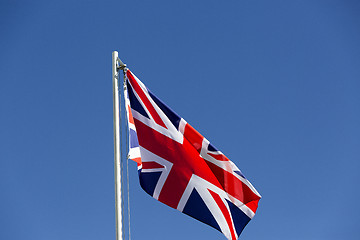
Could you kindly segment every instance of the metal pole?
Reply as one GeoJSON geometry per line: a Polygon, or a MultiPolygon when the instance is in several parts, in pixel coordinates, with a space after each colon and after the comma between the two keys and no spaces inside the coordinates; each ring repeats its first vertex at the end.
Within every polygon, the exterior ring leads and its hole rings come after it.
{"type": "Polygon", "coordinates": [[[112,68],[113,90],[113,107],[114,121],[113,119],[114,125],[114,165],[115,187],[115,206],[116,228],[116,240],[123,240],[122,219],[122,205],[121,176],[121,167],[120,160],[121,156],[120,143],[121,139],[120,138],[120,129],[119,96],[118,81],[119,77],[118,56],[118,52],[113,50],[112,57],[112,68]]]}

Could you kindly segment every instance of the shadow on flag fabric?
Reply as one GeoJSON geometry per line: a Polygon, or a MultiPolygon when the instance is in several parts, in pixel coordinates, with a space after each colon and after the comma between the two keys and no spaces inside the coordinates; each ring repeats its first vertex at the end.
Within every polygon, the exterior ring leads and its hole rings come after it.
{"type": "Polygon", "coordinates": [[[161,202],[221,231],[229,240],[236,240],[246,225],[254,216],[261,196],[241,172],[236,165],[218,150],[205,138],[153,94],[145,86],[130,70],[125,69],[126,78],[124,92],[129,131],[129,158],[137,162],[140,182],[141,187],[150,195],[161,202]]]}

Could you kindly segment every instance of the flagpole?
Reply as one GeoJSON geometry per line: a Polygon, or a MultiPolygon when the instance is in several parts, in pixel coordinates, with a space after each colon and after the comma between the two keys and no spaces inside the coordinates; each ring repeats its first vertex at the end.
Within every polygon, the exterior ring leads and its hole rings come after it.
{"type": "Polygon", "coordinates": [[[123,232],[122,213],[122,205],[121,172],[121,163],[120,165],[121,157],[121,151],[120,144],[121,140],[120,131],[120,111],[119,94],[120,94],[118,86],[119,75],[119,71],[124,64],[120,60],[118,57],[118,52],[113,50],[112,55],[112,69],[113,91],[113,111],[114,117],[113,121],[114,125],[114,167],[115,189],[115,207],[116,229],[116,240],[123,240],[123,236],[124,236],[123,232]]]}

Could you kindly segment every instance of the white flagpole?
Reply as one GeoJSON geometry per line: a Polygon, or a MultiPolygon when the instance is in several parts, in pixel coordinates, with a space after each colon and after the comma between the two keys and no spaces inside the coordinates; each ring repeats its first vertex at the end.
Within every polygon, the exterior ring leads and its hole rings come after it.
{"type": "Polygon", "coordinates": [[[120,68],[124,65],[118,57],[118,52],[113,50],[112,57],[112,68],[113,90],[113,98],[114,130],[114,165],[115,187],[115,201],[116,233],[116,240],[123,240],[123,231],[122,226],[123,228],[122,217],[122,200],[121,177],[121,163],[120,165],[121,158],[121,154],[120,143],[121,139],[120,134],[120,111],[119,109],[120,105],[119,100],[119,96],[120,92],[118,87],[119,73],[120,68]]]}

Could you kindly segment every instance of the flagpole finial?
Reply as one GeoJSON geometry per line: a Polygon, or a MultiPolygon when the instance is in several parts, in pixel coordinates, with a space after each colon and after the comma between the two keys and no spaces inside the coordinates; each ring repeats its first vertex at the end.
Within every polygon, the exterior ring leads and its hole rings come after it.
{"type": "Polygon", "coordinates": [[[116,61],[116,65],[118,66],[116,66],[118,70],[122,70],[126,69],[127,65],[122,62],[120,58],[117,58],[116,61]]]}

